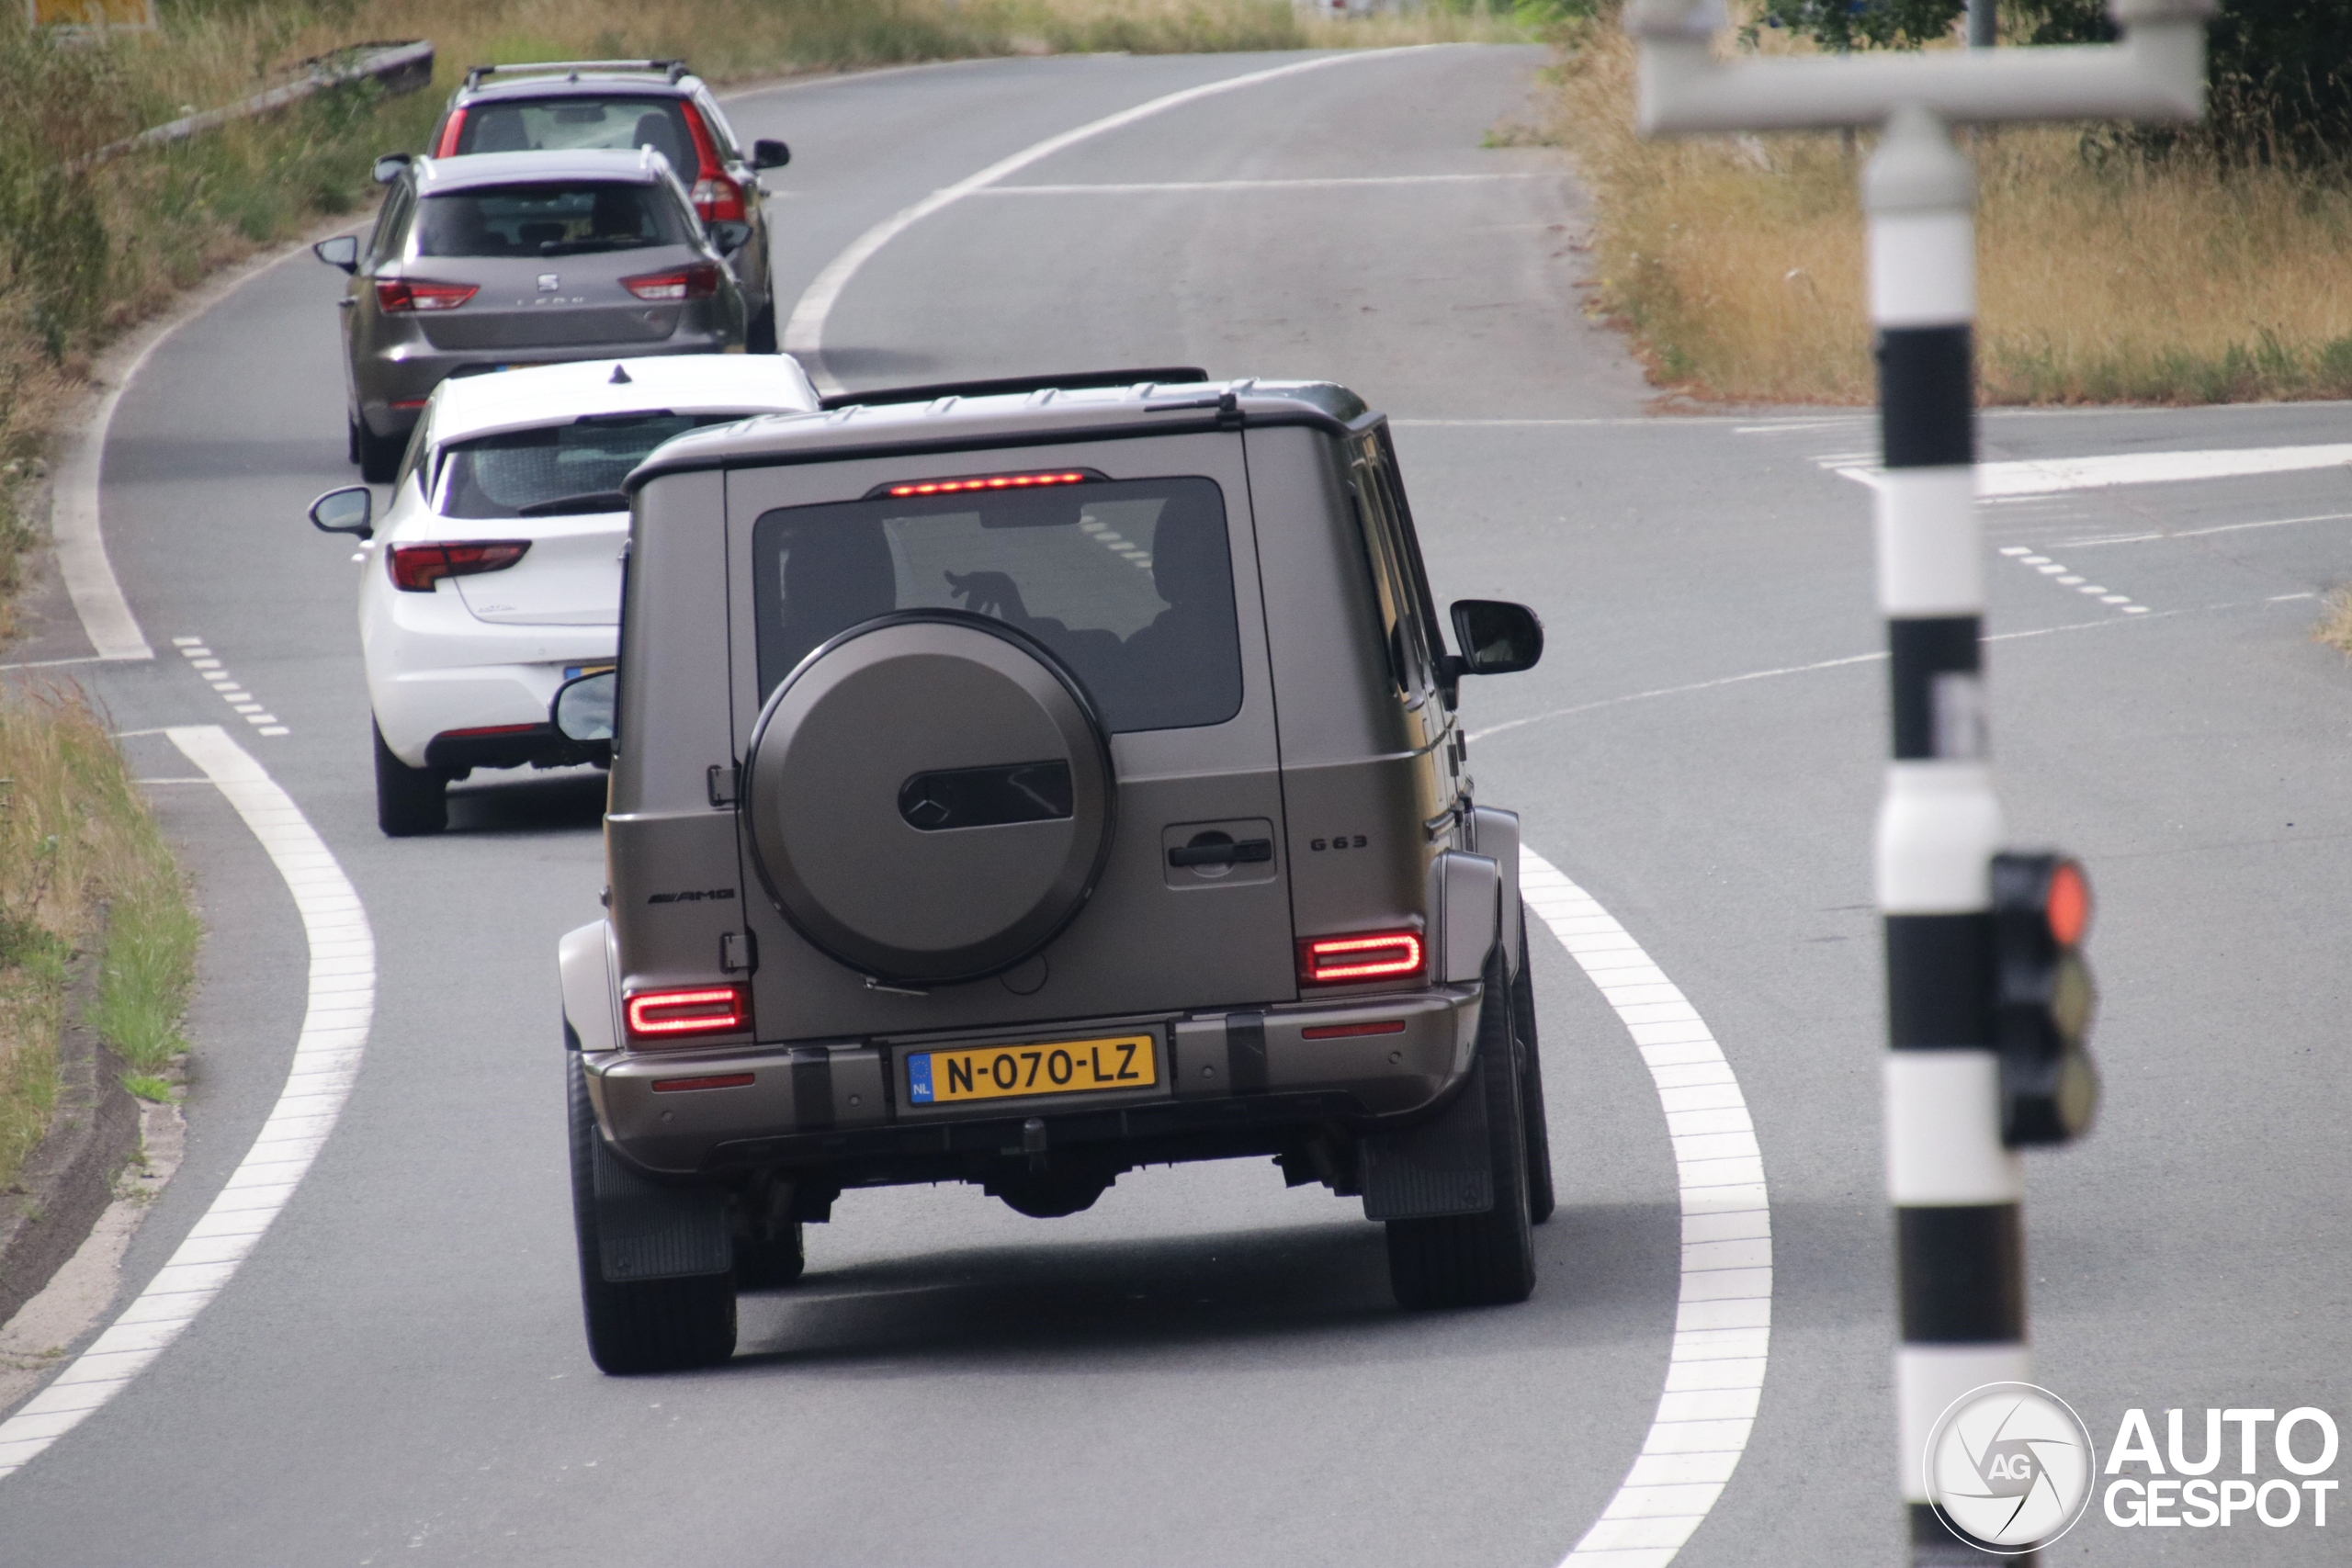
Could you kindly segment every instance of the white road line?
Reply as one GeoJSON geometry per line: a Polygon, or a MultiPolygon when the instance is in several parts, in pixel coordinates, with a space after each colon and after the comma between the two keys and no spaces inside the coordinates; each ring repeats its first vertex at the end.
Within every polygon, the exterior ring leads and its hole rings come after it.
{"type": "Polygon", "coordinates": [[[1557,180],[1566,177],[1565,171],[1476,173],[1174,182],[1001,185],[970,193],[990,197],[1059,196],[1259,191],[1459,184],[1535,179],[1557,180]]]}
{"type": "Polygon", "coordinates": [[[222,793],[267,852],[297,904],[310,951],[308,1007],[286,1082],[273,1111],[235,1172],[165,1265],[103,1334],[0,1427],[0,1478],[12,1473],[119,1392],[187,1326],[225,1285],[287,1203],[331,1133],[357,1075],[371,1023],[376,976],[372,933],[361,901],[333,855],[290,797],[222,728],[204,726],[166,728],[169,739],[222,793]]]}
{"type": "MultiPolygon", "coordinates": [[[[2352,443],[2275,447],[2130,453],[2080,457],[2005,461],[1977,465],[1977,493],[1980,499],[1995,501],[2135,484],[2207,480],[2352,466],[2352,443]]],[[[1877,467],[1822,459],[1830,471],[1873,488],[1882,477],[1877,467]]]]}
{"type": "Polygon", "coordinates": [[[151,660],[154,656],[129,606],[111,567],[100,524],[101,467],[111,422],[128,388],[154,351],[172,335],[179,323],[175,321],[152,337],[127,364],[99,402],[80,438],[71,445],[58,470],[52,512],[52,532],[60,572],[75,612],[98,660],[151,660]]]}
{"type": "Polygon", "coordinates": [[[1049,156],[1079,143],[1170,109],[1248,86],[1343,63],[1412,51],[1371,51],[1327,55],[1216,81],[1163,96],[1040,141],[930,195],[870,228],[828,263],[797,302],[783,333],[782,349],[798,357],[821,392],[834,396],[845,389],[823,365],[822,342],[826,319],[852,277],[887,243],[918,221],[1049,156]]]}
{"type": "Polygon", "coordinates": [[[200,637],[175,637],[171,639],[175,649],[187,658],[190,667],[260,735],[276,738],[291,732],[261,705],[252,701],[246,691],[221,666],[221,662],[200,637]]]}
{"type": "Polygon", "coordinates": [[[1675,1150],[1680,1199],[1682,1243],[1679,1302],[1664,1392],[1641,1451],[1602,1514],[1564,1559],[1562,1568],[1666,1568],[1705,1518],[1736,1467],[1752,1431],[1767,1369],[1772,1294],[1770,1222],[1760,1153],[1738,1082],[1703,1020],[1634,940],[1599,903],[1545,860],[1522,845],[1520,881],[1527,908],[1544,920],[1617,1012],[1650,1069],[1675,1150]]]}

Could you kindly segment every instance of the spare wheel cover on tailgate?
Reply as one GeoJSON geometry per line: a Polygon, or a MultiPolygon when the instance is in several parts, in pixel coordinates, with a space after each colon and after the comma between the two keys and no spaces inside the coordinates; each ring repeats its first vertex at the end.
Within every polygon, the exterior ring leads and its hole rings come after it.
{"type": "Polygon", "coordinates": [[[1115,783],[1105,732],[1082,688],[1058,660],[1025,634],[983,615],[928,609],[888,615],[846,631],[812,653],[779,683],[759,716],[749,749],[745,804],[753,863],[777,908],[802,936],[838,961],[878,980],[936,985],[997,974],[1040,950],[1074,919],[1091,894],[1111,847],[1115,810],[1115,783]]]}

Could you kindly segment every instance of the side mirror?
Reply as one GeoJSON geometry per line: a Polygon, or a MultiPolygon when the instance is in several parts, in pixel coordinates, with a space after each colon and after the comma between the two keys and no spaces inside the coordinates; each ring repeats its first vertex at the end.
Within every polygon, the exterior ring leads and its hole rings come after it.
{"type": "Polygon", "coordinates": [[[791,154],[787,145],[780,140],[769,139],[756,139],[753,144],[752,163],[754,169],[763,170],[785,166],[789,163],[791,154]]]}
{"type": "Polygon", "coordinates": [[[560,686],[550,705],[550,720],[556,730],[567,739],[584,744],[604,743],[608,746],[614,738],[617,671],[607,670],[577,676],[560,686]]]}
{"type": "Polygon", "coordinates": [[[706,228],[713,245],[721,256],[731,256],[748,242],[752,231],[750,224],[740,220],[719,220],[710,222],[706,228]]]}
{"type": "Polygon", "coordinates": [[[1459,673],[1485,675],[1518,672],[1533,667],[1543,655],[1544,635],[1541,622],[1531,609],[1512,602],[1462,599],[1452,604],[1450,614],[1462,653],[1455,661],[1459,673]]]}
{"type": "Polygon", "coordinates": [[[347,234],[335,236],[315,243],[311,248],[318,259],[348,274],[356,272],[358,257],[358,240],[356,236],[347,234]]]}
{"type": "Polygon", "coordinates": [[[311,505],[308,514],[314,526],[330,534],[352,534],[363,538],[372,537],[373,492],[366,486],[351,486],[330,491],[317,498],[311,505]]]}
{"type": "Polygon", "coordinates": [[[388,186],[397,181],[413,162],[412,154],[404,152],[393,152],[378,156],[373,164],[371,174],[374,183],[388,186]]]}

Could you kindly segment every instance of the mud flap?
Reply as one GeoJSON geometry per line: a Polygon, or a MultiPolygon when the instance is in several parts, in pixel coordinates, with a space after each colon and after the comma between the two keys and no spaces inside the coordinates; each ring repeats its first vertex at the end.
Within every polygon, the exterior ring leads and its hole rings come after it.
{"type": "Polygon", "coordinates": [[[1482,1063],[1476,1066],[1448,1107],[1430,1122],[1396,1133],[1368,1135],[1359,1142],[1359,1167],[1365,1217],[1369,1220],[1415,1219],[1486,1213],[1494,1207],[1493,1170],[1482,1063]]]}
{"type": "Polygon", "coordinates": [[[601,1136],[592,1137],[597,1249],[603,1278],[611,1284],[728,1273],[733,1263],[724,1192],[709,1188],[665,1186],[640,1176],[615,1159],[601,1136]]]}

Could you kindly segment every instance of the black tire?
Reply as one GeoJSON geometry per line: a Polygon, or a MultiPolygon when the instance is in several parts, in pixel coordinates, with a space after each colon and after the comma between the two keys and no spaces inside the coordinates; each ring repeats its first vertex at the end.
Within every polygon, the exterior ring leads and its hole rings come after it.
{"type": "Polygon", "coordinates": [[[363,479],[371,484],[390,483],[395,478],[408,445],[408,436],[379,437],[369,429],[363,419],[356,422],[353,433],[353,440],[363,479]]]}
{"type": "Polygon", "coordinates": [[[602,1371],[616,1376],[689,1370],[724,1363],[733,1353],[737,1327],[733,1280],[728,1275],[616,1284],[604,1280],[598,1246],[593,1173],[598,1131],[585,1087],[585,1074],[575,1054],[570,1062],[568,1104],[573,1206],[581,1275],[583,1316],[591,1358],[602,1371]]]}
{"type": "Polygon", "coordinates": [[[779,352],[775,305],[772,299],[752,318],[746,328],[745,351],[751,354],[775,354],[779,352]]]}
{"type": "Polygon", "coordinates": [[[1507,1304],[1526,1300],[1535,1285],[1525,1132],[1521,1111],[1522,1078],[1512,1026],[1511,987],[1500,947],[1487,963],[1474,1076],[1463,1092],[1485,1095],[1495,1201],[1486,1213],[1385,1222],[1391,1286],[1399,1303],[1411,1309],[1507,1304]]]}
{"type": "Polygon", "coordinates": [[[1532,1224],[1544,1224],[1555,1210],[1555,1196],[1548,1140],[1548,1120],[1542,1077],[1536,1010],[1532,980],[1532,945],[1525,935],[1523,912],[1521,967],[1512,983],[1512,1014],[1522,1063],[1522,1113],[1526,1134],[1530,1219],[1532,1224]]]}
{"type": "Polygon", "coordinates": [[[805,1270],[804,1226],[800,1221],[792,1221],[787,1229],[772,1238],[741,1238],[734,1243],[735,1285],[739,1291],[775,1289],[794,1284],[805,1270]]]}
{"type": "Polygon", "coordinates": [[[377,807],[379,829],[390,837],[418,836],[442,832],[447,825],[447,775],[436,770],[412,768],[390,750],[379,730],[372,724],[377,807]]]}

